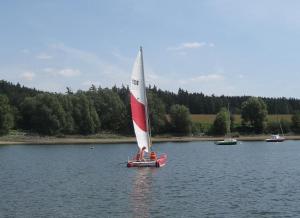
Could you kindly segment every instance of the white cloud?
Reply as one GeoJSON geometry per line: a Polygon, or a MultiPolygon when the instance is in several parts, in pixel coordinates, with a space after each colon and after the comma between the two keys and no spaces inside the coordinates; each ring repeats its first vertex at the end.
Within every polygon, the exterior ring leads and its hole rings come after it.
{"type": "Polygon", "coordinates": [[[190,49],[196,49],[206,46],[210,47],[214,47],[215,46],[214,43],[200,42],[184,42],[177,46],[173,47],[169,47],[168,50],[173,50],[178,51],[190,49]]]}
{"type": "Polygon", "coordinates": [[[224,80],[224,76],[219,74],[210,74],[208,75],[202,75],[195,78],[197,81],[214,81],[219,80],[217,81],[221,80],[224,80]]]}
{"type": "Polygon", "coordinates": [[[62,43],[54,43],[50,45],[50,48],[57,52],[62,53],[69,58],[79,58],[83,60],[93,60],[97,59],[97,56],[90,52],[85,51],[78,49],[70,47],[67,46],[62,43]]]}
{"type": "Polygon", "coordinates": [[[27,81],[32,81],[35,76],[35,73],[31,72],[27,71],[29,72],[25,72],[21,74],[21,78],[27,81]]]}
{"type": "Polygon", "coordinates": [[[132,63],[134,62],[134,58],[128,57],[129,56],[125,56],[117,49],[115,49],[111,52],[114,57],[118,59],[118,61],[128,63],[132,63]]]}
{"type": "MultiPolygon", "coordinates": [[[[101,86],[107,86],[120,85],[130,80],[131,64],[134,62],[130,63],[130,69],[127,69],[129,65],[128,61],[123,61],[125,63],[122,67],[120,61],[116,61],[113,63],[107,61],[100,57],[96,54],[92,52],[79,49],[67,46],[62,43],[55,43],[55,44],[48,45],[52,52],[56,54],[57,58],[61,58],[63,60],[67,59],[67,61],[77,68],[84,69],[89,73],[85,74],[90,78],[101,78],[101,86]]],[[[66,72],[63,73],[66,74],[66,72]]]]}
{"type": "Polygon", "coordinates": [[[97,81],[92,81],[89,80],[85,81],[81,84],[86,87],[92,87],[90,86],[95,85],[97,87],[101,85],[101,82],[97,81]]]}
{"type": "Polygon", "coordinates": [[[56,69],[48,67],[46,68],[45,68],[42,70],[46,73],[47,73],[51,74],[55,76],[59,75],[57,76],[69,77],[73,77],[81,75],[81,71],[77,69],[67,68],[60,69],[56,69]]]}
{"type": "Polygon", "coordinates": [[[47,73],[53,73],[54,71],[54,69],[52,68],[47,67],[49,68],[44,68],[43,71],[47,73]]]}
{"type": "Polygon", "coordinates": [[[28,49],[23,49],[22,48],[21,53],[25,54],[29,54],[30,52],[30,50],[28,49]]]}
{"type": "Polygon", "coordinates": [[[66,68],[61,70],[60,70],[56,73],[59,75],[66,77],[71,77],[78,76],[82,73],[80,71],[76,69],[66,68]]]}
{"type": "Polygon", "coordinates": [[[206,45],[206,42],[185,42],[187,43],[183,43],[179,46],[180,50],[181,48],[184,49],[193,49],[202,47],[206,45]]]}
{"type": "Polygon", "coordinates": [[[39,59],[43,60],[52,59],[53,57],[52,56],[45,53],[41,53],[37,55],[36,58],[39,59]]]}
{"type": "Polygon", "coordinates": [[[208,82],[223,81],[225,79],[223,75],[217,74],[208,74],[206,75],[201,75],[191,78],[186,79],[181,81],[180,83],[183,84],[193,83],[208,82]]]}
{"type": "Polygon", "coordinates": [[[159,77],[156,73],[149,71],[151,72],[147,71],[149,72],[147,76],[149,78],[147,79],[155,80],[159,79],[159,77]]]}
{"type": "Polygon", "coordinates": [[[183,76],[170,72],[167,74],[163,74],[159,72],[148,69],[146,76],[146,81],[147,85],[151,84],[152,86],[155,85],[163,90],[167,90],[177,92],[178,88],[182,88],[192,92],[199,92],[201,91],[210,94],[217,93],[222,94],[222,90],[224,90],[224,93],[228,93],[227,82],[226,78],[224,73],[217,73],[219,72],[211,73],[206,73],[199,74],[195,76],[187,76],[189,74],[185,74],[186,76],[183,76]]]}
{"type": "Polygon", "coordinates": [[[187,52],[183,51],[178,51],[177,54],[182,56],[186,56],[187,54],[187,52]]]}
{"type": "Polygon", "coordinates": [[[123,70],[115,65],[110,63],[105,62],[103,59],[101,59],[95,54],[91,52],[82,50],[75,48],[69,47],[65,45],[62,43],[57,43],[55,44],[50,45],[51,48],[61,53],[64,53],[64,56],[67,56],[69,60],[78,61],[80,61],[82,65],[83,64],[89,64],[89,66],[92,66],[97,68],[102,73],[106,74],[119,72],[123,73],[123,70]]]}
{"type": "Polygon", "coordinates": [[[215,47],[215,44],[213,43],[208,43],[208,46],[211,47],[215,47]]]}

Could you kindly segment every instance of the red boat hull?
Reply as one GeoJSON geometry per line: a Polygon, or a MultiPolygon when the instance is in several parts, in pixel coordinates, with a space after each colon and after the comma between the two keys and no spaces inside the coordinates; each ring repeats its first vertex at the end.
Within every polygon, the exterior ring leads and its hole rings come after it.
{"type": "Polygon", "coordinates": [[[167,155],[166,154],[162,154],[155,160],[149,160],[141,161],[133,160],[129,160],[127,163],[127,167],[157,167],[155,168],[163,167],[166,163],[167,159],[167,155]]]}

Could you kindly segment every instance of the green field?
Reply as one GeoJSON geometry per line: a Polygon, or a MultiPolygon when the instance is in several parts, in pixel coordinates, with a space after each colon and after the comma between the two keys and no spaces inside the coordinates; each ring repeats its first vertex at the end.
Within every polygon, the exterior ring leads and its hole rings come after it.
{"type": "MultiPolygon", "coordinates": [[[[192,121],[195,122],[205,123],[212,124],[216,116],[215,114],[192,114],[191,117],[192,117],[192,121]]],[[[281,120],[291,121],[292,114],[285,114],[283,115],[268,115],[268,122],[276,121],[281,120]]],[[[236,124],[240,124],[241,122],[241,115],[234,115],[234,121],[236,124]]]]}

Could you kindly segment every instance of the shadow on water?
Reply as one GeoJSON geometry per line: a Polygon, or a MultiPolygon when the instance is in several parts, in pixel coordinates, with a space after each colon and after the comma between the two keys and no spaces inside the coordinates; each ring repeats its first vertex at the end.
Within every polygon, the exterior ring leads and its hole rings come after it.
{"type": "Polygon", "coordinates": [[[131,205],[133,216],[134,217],[136,218],[141,217],[150,217],[150,210],[152,199],[152,179],[155,174],[157,170],[156,168],[137,168],[136,170],[136,174],[133,178],[133,187],[131,195],[131,205]]]}

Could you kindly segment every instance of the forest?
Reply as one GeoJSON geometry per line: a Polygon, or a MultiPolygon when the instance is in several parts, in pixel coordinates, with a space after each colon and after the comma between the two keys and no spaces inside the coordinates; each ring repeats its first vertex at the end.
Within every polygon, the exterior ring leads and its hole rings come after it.
{"type": "MultiPolygon", "coordinates": [[[[105,88],[92,86],[86,91],[79,90],[74,93],[70,87],[66,87],[66,93],[50,93],[26,87],[2,80],[0,80],[0,135],[8,134],[10,130],[26,131],[43,135],[67,135],[76,134],[85,135],[106,132],[127,135],[133,135],[129,97],[129,90],[128,86],[105,88]]],[[[177,93],[163,90],[151,85],[147,89],[147,95],[149,107],[149,117],[151,125],[151,131],[153,135],[161,134],[182,135],[223,135],[230,131],[236,134],[269,133],[277,132],[280,126],[286,132],[300,133],[300,100],[293,98],[276,98],[241,96],[209,96],[202,93],[190,93],[183,89],[179,89],[177,93]],[[210,125],[192,120],[190,114],[217,114],[214,124],[210,125]],[[291,121],[267,121],[267,114],[292,114],[291,121]],[[243,120],[240,124],[235,123],[233,114],[240,114],[243,120]]]]}

